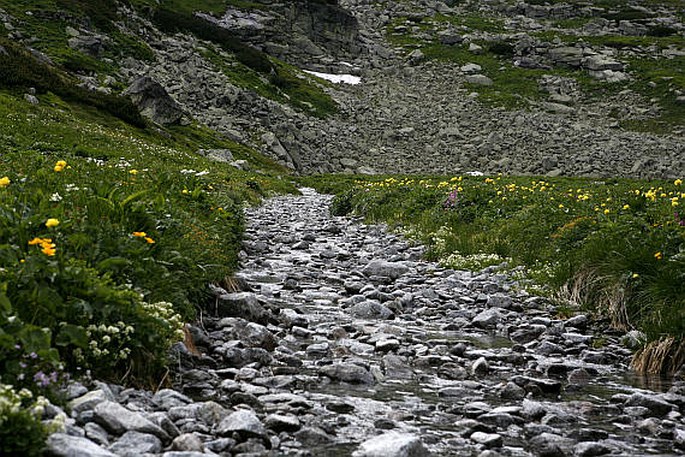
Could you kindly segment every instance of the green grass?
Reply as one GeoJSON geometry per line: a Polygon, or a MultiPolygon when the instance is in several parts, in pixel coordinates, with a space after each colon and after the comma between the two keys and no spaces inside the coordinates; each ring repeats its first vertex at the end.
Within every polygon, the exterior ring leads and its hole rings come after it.
{"type": "Polygon", "coordinates": [[[475,30],[496,33],[505,31],[504,22],[502,19],[495,17],[486,17],[480,14],[474,13],[462,14],[464,15],[449,16],[441,14],[437,14],[433,19],[437,22],[442,22],[451,24],[459,27],[463,27],[469,30],[475,30]]]}
{"type": "Polygon", "coordinates": [[[0,7],[17,19],[16,25],[27,38],[31,37],[32,41],[31,46],[47,54],[58,64],[63,65],[71,70],[85,73],[98,72],[111,75],[118,67],[113,63],[106,63],[102,59],[108,59],[114,62],[125,57],[132,57],[148,61],[153,59],[153,53],[145,43],[137,37],[122,33],[113,25],[118,19],[114,2],[101,0],[0,0],[0,7]],[[95,32],[106,34],[112,41],[105,46],[105,51],[99,60],[69,48],[67,44],[68,38],[66,30],[67,24],[78,29],[80,22],[86,19],[93,25],[95,32]],[[66,13],[67,21],[60,18],[66,13]]]}
{"type": "MultiPolygon", "coordinates": [[[[685,106],[675,101],[677,92],[685,91],[683,76],[685,65],[682,57],[671,59],[656,59],[619,56],[620,60],[628,63],[627,68],[633,78],[632,82],[608,84],[593,78],[585,71],[558,67],[545,70],[517,68],[512,64],[513,50],[512,43],[502,40],[492,42],[478,41],[484,50],[477,54],[468,51],[465,45],[447,46],[435,41],[436,33],[446,23],[469,29],[496,33],[503,30],[503,22],[500,18],[471,13],[459,16],[439,15],[412,20],[406,17],[397,17],[387,26],[386,35],[390,43],[398,47],[403,47],[407,53],[419,48],[427,59],[455,63],[462,65],[471,62],[479,64],[483,69],[482,73],[493,80],[493,86],[465,85],[478,94],[478,98],[487,105],[509,109],[527,108],[534,102],[545,98],[545,94],[540,91],[538,81],[546,73],[575,79],[582,90],[582,100],[595,101],[615,96],[628,87],[648,100],[654,99],[660,108],[659,116],[655,118],[622,120],[620,125],[627,129],[655,133],[670,133],[682,127],[685,120],[685,106]]],[[[655,47],[660,50],[672,47],[681,48],[685,43],[682,37],[667,29],[653,27],[646,36],[590,36],[581,38],[595,47],[611,47],[622,53],[638,47],[655,47]]],[[[531,34],[544,41],[551,42],[557,38],[567,45],[575,44],[581,37],[547,30],[531,34]]],[[[607,0],[600,5],[611,9],[613,15],[618,11],[629,15],[630,11],[623,9],[628,4],[622,0],[607,0]]],[[[566,27],[579,27],[591,18],[574,18],[557,24],[566,27]]],[[[672,2],[651,2],[656,5],[678,6],[672,2]]]]}
{"type": "Polygon", "coordinates": [[[0,91],[0,226],[0,362],[3,383],[24,386],[19,375],[32,380],[19,365],[30,351],[40,355],[29,370],[49,372],[61,361],[72,374],[88,369],[104,379],[135,384],[156,382],[166,360],[166,348],[178,335],[179,325],[207,305],[208,282],[222,283],[235,270],[243,225],[241,205],[257,202],[264,195],[295,191],[284,169],[244,146],[225,140],[204,126],[177,126],[162,133],[135,127],[93,107],[65,101],[52,93],[39,95],[40,105],[34,106],[24,100],[21,92],[0,91]],[[248,160],[255,172],[240,171],[228,164],[213,162],[195,154],[198,149],[229,148],[237,158],[248,160]],[[92,324],[119,327],[117,338],[104,334],[92,324]],[[127,325],[137,329],[133,334],[121,333],[127,325]],[[52,217],[60,222],[56,227],[45,226],[52,217]],[[89,344],[99,340],[99,353],[89,344]]]}
{"type": "Polygon", "coordinates": [[[644,331],[651,342],[669,336],[684,341],[685,334],[685,214],[681,216],[685,197],[685,186],[680,179],[674,182],[613,179],[600,182],[581,178],[452,177],[381,177],[357,179],[353,177],[322,176],[306,179],[307,184],[338,195],[333,207],[336,214],[358,214],[373,222],[389,223],[428,245],[428,257],[451,267],[478,265],[482,267],[507,260],[510,266],[523,265],[528,273],[528,278],[547,287],[550,295],[573,302],[596,315],[611,318],[615,326],[624,329],[635,326],[644,331]]]}

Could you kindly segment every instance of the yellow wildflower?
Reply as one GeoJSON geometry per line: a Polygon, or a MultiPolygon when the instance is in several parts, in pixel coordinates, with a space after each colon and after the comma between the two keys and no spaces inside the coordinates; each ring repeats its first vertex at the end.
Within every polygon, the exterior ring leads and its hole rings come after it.
{"type": "Polygon", "coordinates": [[[28,242],[29,245],[40,245],[42,253],[48,256],[54,256],[56,252],[56,244],[52,243],[52,239],[48,238],[42,238],[36,237],[28,242]]]}
{"type": "Polygon", "coordinates": [[[141,232],[135,231],[131,234],[135,237],[145,237],[147,236],[146,232],[141,232]]]}
{"type": "Polygon", "coordinates": [[[155,240],[149,237],[144,237],[145,241],[149,244],[154,244],[155,242],[155,240]]]}
{"type": "Polygon", "coordinates": [[[54,218],[50,218],[45,222],[46,227],[51,228],[58,226],[60,223],[60,221],[58,219],[54,218]]]}
{"type": "Polygon", "coordinates": [[[129,172],[131,175],[135,175],[138,174],[138,170],[134,169],[130,169],[132,170],[129,170],[129,172]]]}
{"type": "Polygon", "coordinates": [[[606,209],[602,212],[606,215],[608,215],[610,212],[610,210],[608,209],[606,209]]]}
{"type": "Polygon", "coordinates": [[[11,182],[11,180],[6,176],[2,178],[0,178],[0,188],[3,188],[8,186],[11,182]]]}
{"type": "Polygon", "coordinates": [[[67,162],[63,160],[59,160],[54,167],[54,171],[56,172],[60,172],[63,171],[64,168],[67,167],[67,162]]]}
{"type": "Polygon", "coordinates": [[[657,260],[661,260],[663,259],[663,255],[662,252],[657,252],[654,254],[654,258],[657,260]]]}
{"type": "Polygon", "coordinates": [[[54,244],[43,244],[42,247],[41,252],[46,255],[49,256],[54,256],[56,252],[56,249],[54,244]]]}
{"type": "Polygon", "coordinates": [[[682,179],[677,179],[674,181],[674,185],[677,186],[683,185],[681,184],[683,183],[682,179]]]}
{"type": "Polygon", "coordinates": [[[629,204],[625,204],[622,208],[623,210],[627,210],[630,209],[630,205],[629,204]]]}

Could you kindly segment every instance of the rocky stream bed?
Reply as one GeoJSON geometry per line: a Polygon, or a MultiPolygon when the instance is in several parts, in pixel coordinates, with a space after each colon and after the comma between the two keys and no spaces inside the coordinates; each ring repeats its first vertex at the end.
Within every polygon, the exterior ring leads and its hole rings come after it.
{"type": "Polygon", "coordinates": [[[416,456],[517,456],[682,455],[685,449],[685,382],[659,384],[657,391],[640,387],[628,369],[630,351],[621,344],[622,335],[611,333],[581,314],[563,320],[547,300],[527,294],[509,277],[492,269],[480,272],[452,271],[422,260],[422,249],[379,226],[368,226],[348,218],[329,217],[330,198],[304,188],[301,196],[276,197],[248,211],[248,226],[241,270],[229,291],[215,287],[216,302],[212,313],[190,328],[193,344],[177,344],[174,349],[179,361],[172,388],[149,392],[100,383],[71,385],[66,433],[51,435],[48,453],[62,456],[163,455],[167,457],[192,457],[204,455],[405,457],[416,456]]]}

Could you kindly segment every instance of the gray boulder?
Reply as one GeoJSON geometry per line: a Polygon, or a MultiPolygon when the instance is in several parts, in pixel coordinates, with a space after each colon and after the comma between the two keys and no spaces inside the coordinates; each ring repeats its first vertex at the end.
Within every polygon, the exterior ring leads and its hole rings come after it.
{"type": "Polygon", "coordinates": [[[222,294],[217,297],[216,306],[214,310],[218,316],[225,316],[240,317],[247,320],[264,324],[267,323],[268,316],[268,312],[262,307],[254,293],[246,292],[238,292],[236,293],[226,293],[222,294]]]}
{"type": "Polygon", "coordinates": [[[354,457],[425,457],[429,456],[429,452],[418,437],[414,435],[393,431],[391,431],[363,442],[359,447],[352,455],[354,457]]]}
{"type": "Polygon", "coordinates": [[[255,413],[249,410],[238,410],[223,419],[216,429],[217,434],[224,436],[229,436],[236,432],[243,434],[249,437],[258,437],[263,438],[267,436],[267,431],[266,429],[255,413]]]}
{"type": "Polygon", "coordinates": [[[105,50],[104,37],[98,36],[76,36],[69,39],[67,43],[69,47],[92,57],[99,58],[105,50]]]}
{"type": "Polygon", "coordinates": [[[358,318],[367,319],[375,318],[380,319],[390,319],[394,318],[394,313],[388,308],[375,300],[368,300],[352,306],[349,310],[349,314],[358,318]]]}
{"type": "Polygon", "coordinates": [[[156,436],[164,441],[170,441],[170,437],[165,431],[138,412],[131,411],[116,402],[106,401],[97,405],[94,410],[94,418],[96,422],[112,433],[119,435],[129,431],[134,431],[142,433],[151,434],[156,436]]]}
{"type": "Polygon", "coordinates": [[[116,457],[116,454],[102,448],[88,439],[80,437],[68,435],[64,433],[57,433],[50,436],[47,441],[47,454],[57,457],[116,457]]]}
{"type": "Polygon", "coordinates": [[[467,75],[466,77],[466,81],[471,84],[487,86],[490,86],[494,84],[493,80],[486,76],[481,74],[477,74],[475,75],[467,75]]]}
{"type": "Polygon", "coordinates": [[[354,384],[373,384],[374,380],[373,375],[367,370],[361,366],[350,363],[336,363],[336,364],[325,366],[320,369],[320,372],[325,375],[334,380],[346,382],[354,384]]]}
{"type": "Polygon", "coordinates": [[[148,453],[159,453],[162,449],[162,442],[155,436],[150,434],[133,431],[129,431],[124,434],[117,442],[110,446],[109,450],[121,456],[129,456],[133,457],[148,453]]]}
{"type": "Polygon", "coordinates": [[[176,101],[169,95],[164,87],[150,77],[144,76],[135,80],[123,93],[131,99],[142,115],[159,124],[166,125],[183,124],[186,120],[186,113],[176,101]]]}
{"type": "Polygon", "coordinates": [[[362,270],[365,275],[370,276],[375,276],[386,277],[392,279],[396,279],[403,275],[409,271],[409,267],[405,264],[401,262],[392,262],[376,259],[368,263],[362,270]]]}

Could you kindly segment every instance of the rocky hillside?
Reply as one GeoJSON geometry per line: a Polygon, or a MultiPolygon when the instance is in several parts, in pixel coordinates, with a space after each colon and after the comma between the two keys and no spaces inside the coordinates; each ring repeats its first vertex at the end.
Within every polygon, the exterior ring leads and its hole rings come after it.
{"type": "Polygon", "coordinates": [[[302,173],[327,172],[498,172],[521,174],[658,177],[676,177],[685,174],[685,17],[682,3],[676,0],[520,1],[373,1],[363,0],[239,1],[127,0],[105,6],[79,0],[0,2],[0,17],[6,37],[0,50],[18,45],[30,48],[34,57],[78,77],[78,84],[94,92],[130,95],[143,114],[160,124],[200,122],[230,139],[253,148],[302,173]],[[302,71],[359,75],[362,84],[333,84],[302,71]]]}

